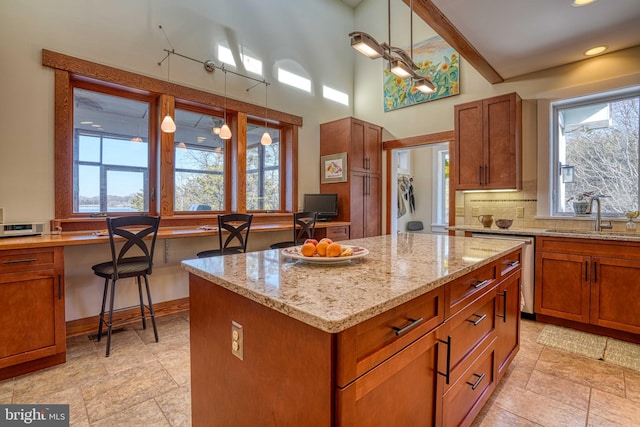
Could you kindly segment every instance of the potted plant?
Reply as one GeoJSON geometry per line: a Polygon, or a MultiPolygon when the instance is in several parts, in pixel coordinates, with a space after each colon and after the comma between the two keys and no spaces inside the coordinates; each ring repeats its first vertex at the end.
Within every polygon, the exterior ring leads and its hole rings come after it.
{"type": "Polygon", "coordinates": [[[573,210],[576,215],[584,215],[589,213],[589,208],[591,204],[591,198],[595,191],[589,191],[587,192],[583,192],[573,196],[566,201],[573,201],[573,210]]]}

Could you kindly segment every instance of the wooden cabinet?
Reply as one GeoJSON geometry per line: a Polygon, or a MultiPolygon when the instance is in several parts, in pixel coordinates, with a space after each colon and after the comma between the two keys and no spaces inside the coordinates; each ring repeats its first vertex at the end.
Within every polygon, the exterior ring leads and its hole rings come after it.
{"type": "Polygon", "coordinates": [[[332,226],[320,227],[316,226],[314,233],[314,237],[318,240],[325,238],[329,238],[334,241],[340,241],[349,240],[350,232],[350,225],[330,225],[332,226]]]}
{"type": "Polygon", "coordinates": [[[436,331],[432,331],[405,348],[346,387],[337,391],[337,426],[434,426],[439,424],[438,419],[437,404],[434,397],[438,395],[438,384],[443,379],[436,372],[438,342],[436,338],[436,331]]]}
{"type": "Polygon", "coordinates": [[[520,328],[521,286],[521,271],[517,271],[504,279],[498,286],[496,300],[496,331],[497,337],[495,354],[498,374],[498,381],[505,375],[506,369],[516,355],[519,349],[520,328]]]}
{"type": "Polygon", "coordinates": [[[458,105],[454,108],[455,134],[455,178],[457,190],[522,189],[521,154],[521,98],[515,93],[508,94],[458,105]]]}
{"type": "Polygon", "coordinates": [[[506,369],[518,349],[519,284],[521,251],[517,250],[476,270],[335,334],[327,333],[191,274],[190,279],[191,310],[191,349],[193,425],[267,425],[370,426],[447,426],[470,425],[494,390],[499,379],[499,366],[506,369]],[[241,322],[244,332],[243,346],[244,358],[240,360],[231,354],[229,328],[232,321],[241,322]],[[455,305],[448,300],[456,294],[455,305]],[[247,398],[248,393],[258,399],[247,398]]]}
{"type": "Polygon", "coordinates": [[[2,306],[0,313],[0,380],[64,362],[66,346],[66,334],[64,310],[64,287],[63,248],[52,248],[9,250],[0,252],[0,299],[2,306]]]}
{"type": "Polygon", "coordinates": [[[347,182],[325,183],[320,185],[320,193],[337,193],[339,207],[338,220],[351,222],[350,238],[356,238],[373,236],[381,234],[381,195],[382,127],[350,117],[320,125],[320,155],[322,156],[347,152],[347,182]]]}
{"type": "Polygon", "coordinates": [[[586,239],[566,239],[543,237],[537,239],[536,262],[536,286],[535,305],[536,313],[553,318],[560,319],[636,334],[640,334],[640,286],[637,279],[640,275],[640,245],[632,242],[605,241],[586,239]]]}

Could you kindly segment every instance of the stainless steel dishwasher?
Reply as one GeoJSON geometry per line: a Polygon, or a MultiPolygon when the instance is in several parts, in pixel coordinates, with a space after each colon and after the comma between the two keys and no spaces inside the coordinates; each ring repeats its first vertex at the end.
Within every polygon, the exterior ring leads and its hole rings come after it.
{"type": "Polygon", "coordinates": [[[535,238],[531,236],[499,234],[494,234],[478,232],[472,233],[472,237],[486,238],[491,239],[503,239],[525,241],[522,251],[522,262],[521,293],[522,293],[521,310],[524,318],[534,318],[534,304],[535,268],[535,238]]]}

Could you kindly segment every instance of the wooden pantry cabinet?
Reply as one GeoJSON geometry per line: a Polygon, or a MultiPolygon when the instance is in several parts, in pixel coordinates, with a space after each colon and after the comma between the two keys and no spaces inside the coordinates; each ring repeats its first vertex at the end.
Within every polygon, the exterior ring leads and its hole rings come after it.
{"type": "Polygon", "coordinates": [[[22,249],[0,251],[0,299],[2,306],[0,313],[0,380],[65,362],[66,340],[66,332],[64,308],[64,264],[62,247],[22,249]]]}
{"type": "Polygon", "coordinates": [[[536,313],[550,318],[570,321],[585,325],[606,328],[610,330],[640,334],[640,284],[637,279],[640,275],[640,244],[632,242],[571,238],[540,237],[536,238],[536,273],[535,308],[536,313]]]}
{"type": "Polygon", "coordinates": [[[381,167],[382,161],[382,127],[351,117],[320,124],[320,156],[342,153],[347,153],[347,182],[320,183],[320,193],[338,193],[338,203],[339,211],[337,220],[351,222],[350,233],[350,239],[380,235],[382,231],[381,209],[382,175],[381,167]]]}
{"type": "Polygon", "coordinates": [[[454,109],[455,145],[455,180],[456,190],[522,189],[521,128],[521,98],[515,93],[508,94],[457,105],[454,109]]]}

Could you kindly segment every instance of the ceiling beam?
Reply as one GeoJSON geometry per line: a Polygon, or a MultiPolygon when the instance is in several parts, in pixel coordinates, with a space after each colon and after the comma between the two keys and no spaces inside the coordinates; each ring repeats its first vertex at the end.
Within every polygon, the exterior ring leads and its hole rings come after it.
{"type": "MultiPolygon", "coordinates": [[[[493,84],[504,82],[504,80],[488,62],[435,5],[432,0],[413,0],[413,11],[428,25],[434,30],[483,76],[486,80],[493,84]]],[[[409,5],[410,0],[403,0],[403,2],[409,5]]]]}

